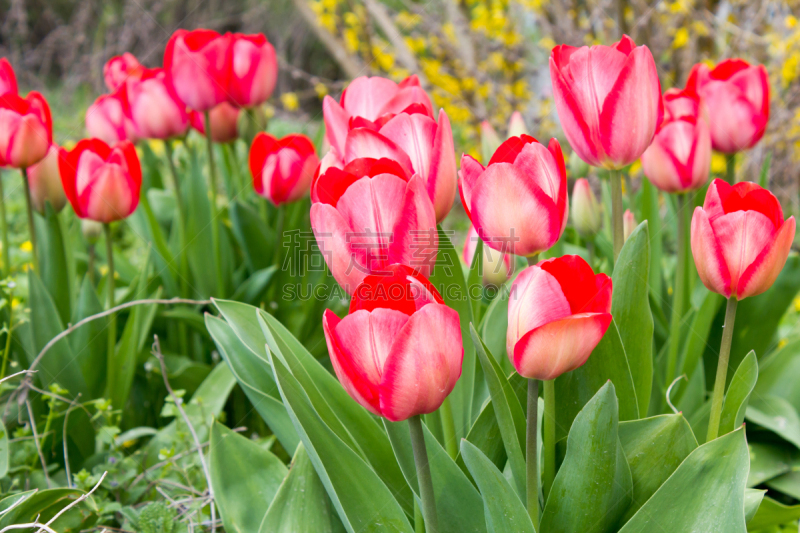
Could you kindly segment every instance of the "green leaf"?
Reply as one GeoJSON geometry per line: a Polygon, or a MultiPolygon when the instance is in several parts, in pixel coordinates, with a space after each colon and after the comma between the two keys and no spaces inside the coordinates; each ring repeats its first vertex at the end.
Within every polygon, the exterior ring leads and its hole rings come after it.
{"type": "Polygon", "coordinates": [[[726,392],[720,422],[720,433],[727,433],[741,426],[744,419],[748,401],[758,378],[758,364],[755,352],[751,351],[740,364],[736,371],[726,392]]]}
{"type": "Polygon", "coordinates": [[[746,419],[774,432],[800,449],[800,419],[796,410],[787,401],[782,398],[770,395],[754,397],[747,407],[746,414],[746,419]]]}
{"type": "Polygon", "coordinates": [[[772,151],[768,151],[764,158],[759,176],[758,184],[763,188],[769,188],[769,179],[770,169],[772,157],[772,151]]]}
{"type": "Polygon", "coordinates": [[[412,529],[402,508],[391,492],[370,466],[332,431],[318,414],[301,385],[277,355],[270,350],[269,356],[282,397],[305,448],[347,531],[353,533],[403,532],[411,533],[412,529]]]}
{"type": "Polygon", "coordinates": [[[489,305],[481,321],[480,331],[482,340],[488,348],[489,352],[495,355],[497,361],[503,369],[506,375],[515,370],[507,354],[506,341],[508,322],[508,304],[512,280],[509,280],[506,284],[501,287],[499,292],[489,305]]]}
{"type": "Polygon", "coordinates": [[[745,489],[744,503],[745,509],[745,522],[748,523],[753,519],[767,491],[765,490],[749,489],[745,489]]]}
{"type": "Polygon", "coordinates": [[[269,286],[277,269],[277,265],[273,265],[264,269],[256,271],[239,286],[234,293],[231,299],[254,305],[258,304],[269,286]]]}
{"type": "Polygon", "coordinates": [[[637,397],[624,349],[615,321],[613,319],[603,338],[592,353],[586,364],[575,370],[564,374],[556,379],[556,395],[557,399],[556,414],[557,441],[566,436],[573,421],[579,412],[589,401],[608,381],[612,382],[617,393],[620,420],[634,420],[639,418],[637,397]]]}
{"type": "Polygon", "coordinates": [[[794,464],[797,463],[800,467],[800,459],[797,452],[792,446],[782,443],[769,443],[751,442],[749,446],[750,467],[747,484],[748,487],[752,487],[791,471],[794,464]]]}
{"type": "Polygon", "coordinates": [[[340,531],[343,527],[331,505],[330,500],[321,481],[314,468],[302,443],[300,442],[293,456],[290,470],[272,501],[260,526],[259,533],[332,533],[340,531]]]}
{"type": "Polygon", "coordinates": [[[690,426],[682,414],[662,415],[639,420],[623,422],[619,423],[619,438],[629,465],[633,482],[633,493],[632,502],[621,522],[623,523],[630,519],[641,506],[646,502],[677,468],[680,464],[698,445],[690,426]]]}
{"type": "MultiPolygon", "coordinates": [[[[37,518],[42,523],[46,523],[62,509],[84,493],[80,490],[64,488],[54,488],[36,492],[30,491],[24,501],[0,517],[0,529],[11,525],[34,522],[37,518]]],[[[7,509],[18,500],[17,495],[6,497],[0,504],[0,507],[7,509]],[[7,507],[2,504],[10,499],[7,507]]],[[[58,526],[60,519],[53,524],[55,531],[64,531],[58,526]]]]}
{"type": "Polygon", "coordinates": [[[229,210],[230,218],[233,234],[244,253],[249,272],[255,272],[266,268],[272,265],[274,254],[275,239],[262,217],[251,207],[238,200],[231,202],[229,210]]]}
{"type": "Polygon", "coordinates": [[[257,317],[257,308],[240,302],[213,298],[212,300],[215,306],[234,331],[237,336],[248,349],[256,355],[263,357],[266,355],[265,346],[265,339],[257,317]]]}
{"type": "Polygon", "coordinates": [[[619,533],[651,533],[655,531],[672,531],[684,533],[741,533],[745,531],[744,495],[748,466],[748,454],[744,431],[737,430],[701,446],[696,449],[685,459],[674,473],[621,529],[619,533]]]}
{"type": "Polygon", "coordinates": [[[642,188],[641,199],[641,213],[642,219],[647,221],[649,230],[648,233],[650,251],[649,272],[649,284],[652,292],[660,299],[662,292],[662,275],[661,270],[662,244],[663,232],[661,231],[662,225],[659,202],[659,191],[647,180],[642,180],[641,184],[642,188]]]}
{"type": "Polygon", "coordinates": [[[472,313],[473,319],[476,324],[480,322],[482,299],[482,279],[484,264],[483,258],[484,252],[484,242],[479,238],[476,246],[474,255],[469,270],[466,282],[467,282],[468,295],[471,303],[472,313]]]}
{"type": "Polygon", "coordinates": [[[779,491],[797,500],[800,500],[800,471],[792,471],[772,479],[766,482],[767,486],[771,489],[779,491]]]}
{"type": "Polygon", "coordinates": [[[461,448],[461,453],[473,477],[476,481],[483,497],[488,531],[495,533],[509,532],[530,533],[535,533],[535,529],[521,500],[504,476],[491,461],[478,448],[466,441],[462,441],[461,448]]]}
{"type": "Polygon", "coordinates": [[[629,506],[633,489],[631,473],[618,434],[618,404],[613,383],[607,382],[578,414],[569,433],[565,458],[559,469],[548,497],[542,517],[541,533],[570,532],[599,533],[611,531],[629,506]]]}
{"type": "Polygon", "coordinates": [[[613,289],[611,312],[617,325],[622,343],[624,347],[638,402],[638,413],[647,413],[653,379],[653,361],[652,352],[654,324],[649,302],[649,277],[650,245],[647,220],[640,224],[625,242],[615,265],[612,277],[613,289]]]}
{"type": "Polygon", "coordinates": [[[492,355],[487,353],[486,348],[474,328],[470,325],[473,344],[477,347],[477,352],[489,389],[493,407],[518,493],[521,497],[525,497],[526,491],[526,467],[524,454],[526,421],[524,411],[512,389],[492,355]]]}
{"type": "Polygon", "coordinates": [[[8,434],[5,426],[0,419],[0,479],[6,476],[9,466],[9,449],[8,434]]]}
{"type": "Polygon", "coordinates": [[[249,533],[257,531],[288,470],[278,457],[255,442],[235,433],[221,424],[215,422],[212,426],[210,436],[209,468],[214,495],[226,533],[249,533]]]}
{"type": "Polygon", "coordinates": [[[762,360],[760,366],[758,380],[754,392],[755,396],[762,396],[771,395],[781,397],[792,405],[800,413],[800,389],[797,385],[797,376],[800,376],[800,338],[788,342],[785,346],[784,346],[762,360]]]}
{"type": "Polygon", "coordinates": [[[40,269],[39,274],[59,313],[59,316],[63,323],[67,323],[71,316],[71,299],[70,290],[72,286],[72,280],[67,262],[67,257],[65,249],[65,240],[58,214],[53,209],[49,202],[45,202],[45,217],[34,216],[39,234],[38,248],[40,269]]]}
{"type": "Polygon", "coordinates": [[[135,232],[145,237],[148,243],[152,243],[155,253],[153,257],[158,275],[162,280],[167,294],[175,296],[179,295],[179,289],[177,281],[180,277],[178,262],[170,249],[162,228],[150,205],[146,194],[141,194],[140,199],[140,208],[127,220],[135,232]]]}
{"type": "MultiPolygon", "coordinates": [[[[105,384],[107,360],[107,319],[98,319],[87,323],[73,332],[69,336],[73,352],[77,357],[87,384],[90,398],[96,398],[102,395],[105,384]]],[[[104,309],[88,276],[83,280],[77,300],[72,321],[73,325],[85,318],[102,312],[104,309]]]]}
{"type": "Polygon", "coordinates": [[[758,531],[766,528],[797,521],[800,517],[800,505],[788,506],[780,503],[769,497],[764,497],[755,515],[747,524],[748,531],[758,531]]]}

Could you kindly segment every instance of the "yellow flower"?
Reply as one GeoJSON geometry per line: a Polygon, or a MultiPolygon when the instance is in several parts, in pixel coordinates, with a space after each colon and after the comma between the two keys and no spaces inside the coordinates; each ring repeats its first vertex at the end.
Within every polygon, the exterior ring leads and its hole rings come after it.
{"type": "Polygon", "coordinates": [[[795,311],[800,312],[800,296],[796,297],[793,302],[795,311]]]}
{"type": "Polygon", "coordinates": [[[780,349],[782,348],[788,344],[788,340],[784,338],[782,339],[780,339],[777,345],[777,348],[780,349]]]}
{"type": "Polygon", "coordinates": [[[351,28],[346,28],[343,32],[345,46],[348,51],[352,53],[358,51],[360,43],[358,33],[355,29],[351,28]]]}
{"type": "Polygon", "coordinates": [[[711,169],[712,173],[721,174],[725,172],[727,167],[726,160],[724,155],[718,152],[713,152],[712,157],[711,165],[711,169]]]}
{"type": "Polygon", "coordinates": [[[315,84],[314,89],[318,97],[318,98],[322,99],[323,98],[328,94],[328,90],[327,86],[322,83],[319,83],[315,84]]]}
{"type": "Polygon", "coordinates": [[[25,252],[31,252],[33,248],[30,240],[27,240],[21,244],[20,249],[21,250],[25,252]]]}
{"type": "Polygon", "coordinates": [[[642,167],[641,161],[637,159],[631,166],[629,172],[630,176],[634,176],[638,175],[641,171],[642,167]]]}
{"type": "Polygon", "coordinates": [[[550,37],[546,36],[539,40],[538,45],[542,48],[547,50],[551,50],[556,46],[556,42],[550,37]]]}
{"type": "Polygon", "coordinates": [[[675,49],[679,49],[685,46],[689,41],[689,32],[687,28],[683,27],[678,29],[673,39],[672,48],[675,49]]]}
{"type": "Polygon", "coordinates": [[[11,304],[12,309],[17,309],[20,305],[21,301],[17,298],[13,298],[11,304]]]}
{"type": "Polygon", "coordinates": [[[785,61],[781,70],[781,74],[784,86],[787,87],[797,78],[800,73],[800,54],[795,50],[785,61]]]}
{"type": "Polygon", "coordinates": [[[791,15],[787,15],[784,22],[785,26],[789,29],[793,29],[797,24],[797,19],[795,16],[791,15]]]}
{"type": "Polygon", "coordinates": [[[148,145],[152,152],[159,158],[164,157],[165,152],[164,141],[157,139],[148,140],[148,145]]]}
{"type": "Polygon", "coordinates": [[[292,92],[288,92],[281,95],[280,99],[285,109],[289,111],[296,111],[299,107],[299,100],[296,94],[292,92]]]}

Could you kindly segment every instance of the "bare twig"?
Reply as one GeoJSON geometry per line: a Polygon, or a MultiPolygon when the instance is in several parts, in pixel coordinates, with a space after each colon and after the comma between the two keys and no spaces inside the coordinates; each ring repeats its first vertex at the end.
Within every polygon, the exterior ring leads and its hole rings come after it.
{"type": "Polygon", "coordinates": [[[418,65],[414,55],[406,43],[401,33],[392,20],[384,4],[377,0],[364,0],[364,4],[374,20],[383,31],[394,49],[398,60],[410,71],[417,74],[423,86],[427,86],[427,81],[418,65]]]}
{"type": "Polygon", "coordinates": [[[26,399],[25,402],[29,417],[29,422],[33,433],[35,445],[42,465],[43,472],[49,489],[52,487],[51,481],[47,469],[47,465],[42,451],[36,426],[35,419],[31,404],[29,399],[26,399]]]}
{"type": "Polygon", "coordinates": [[[8,526],[0,530],[0,533],[2,533],[13,530],[28,529],[39,528],[38,532],[45,531],[49,533],[59,533],[45,524],[42,524],[37,521],[36,522],[21,524],[16,524],[8,526]]]}
{"type": "Polygon", "coordinates": [[[34,373],[34,371],[30,370],[23,370],[21,371],[13,374],[5,377],[6,378],[0,379],[0,383],[2,383],[22,374],[34,373]]]}
{"type": "Polygon", "coordinates": [[[107,474],[107,471],[103,473],[98,481],[91,490],[79,497],[63,508],[46,523],[37,533],[41,533],[42,530],[48,530],[49,532],[48,526],[50,526],[62,515],[70,509],[88,498],[102,483],[107,474]]]}
{"type": "Polygon", "coordinates": [[[32,493],[22,496],[10,506],[4,510],[0,512],[0,517],[6,514],[26,500],[38,492],[38,489],[34,489],[32,493]]]}

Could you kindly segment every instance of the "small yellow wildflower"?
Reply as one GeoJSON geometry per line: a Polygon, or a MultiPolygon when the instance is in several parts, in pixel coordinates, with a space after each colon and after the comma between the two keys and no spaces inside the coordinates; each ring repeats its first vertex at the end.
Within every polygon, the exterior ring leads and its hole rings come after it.
{"type": "Polygon", "coordinates": [[[672,48],[675,49],[679,49],[685,46],[689,41],[689,32],[687,28],[683,27],[678,29],[673,39],[672,48]]]}
{"type": "Polygon", "coordinates": [[[299,100],[296,94],[292,92],[288,92],[281,95],[280,99],[285,109],[289,111],[296,111],[299,107],[299,100]]]}
{"type": "Polygon", "coordinates": [[[727,164],[724,155],[718,152],[713,152],[712,156],[711,167],[711,172],[717,174],[721,174],[725,172],[727,164]]]}
{"type": "Polygon", "coordinates": [[[27,240],[21,244],[20,249],[24,252],[31,252],[33,248],[30,240],[27,240]]]}
{"type": "Polygon", "coordinates": [[[792,29],[796,26],[798,21],[796,17],[792,15],[788,15],[785,19],[784,23],[787,29],[792,29]]]}

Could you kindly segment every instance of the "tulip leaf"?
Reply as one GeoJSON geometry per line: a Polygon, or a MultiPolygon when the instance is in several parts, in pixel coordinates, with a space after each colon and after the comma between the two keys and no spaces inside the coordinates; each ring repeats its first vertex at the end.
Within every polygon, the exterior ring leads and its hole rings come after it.
{"type": "Polygon", "coordinates": [[[649,269],[649,287],[652,292],[660,297],[662,289],[662,284],[661,261],[663,250],[662,242],[663,234],[661,230],[662,223],[659,202],[659,191],[647,180],[642,180],[641,185],[641,213],[642,219],[646,221],[648,225],[648,235],[650,252],[649,269]]]}
{"type": "MultiPolygon", "coordinates": [[[[0,502],[0,507],[4,507],[6,512],[0,516],[0,528],[27,523],[31,523],[38,520],[39,523],[46,523],[65,507],[84,493],[80,490],[69,488],[54,488],[37,491],[30,491],[23,502],[11,508],[19,499],[20,495],[12,495],[5,498],[0,502]],[[8,507],[4,505],[8,499],[8,507]]],[[[50,526],[56,531],[64,531],[60,523],[62,519],[58,519],[50,526]]]]}
{"type": "Polygon", "coordinates": [[[747,472],[749,465],[747,444],[743,430],[737,430],[701,446],[694,450],[619,532],[622,533],[650,533],[654,531],[679,531],[683,533],[742,533],[746,531],[744,497],[747,472]]]}
{"type": "MultiPolygon", "coordinates": [[[[98,319],[87,323],[73,332],[69,337],[73,351],[79,361],[89,392],[90,398],[96,398],[102,395],[105,381],[107,364],[107,333],[106,329],[107,319],[98,319]]],[[[72,319],[72,323],[74,324],[85,318],[103,312],[103,306],[99,299],[92,283],[87,274],[81,286],[72,319]]]]}
{"type": "Polygon", "coordinates": [[[0,478],[5,477],[8,472],[9,464],[9,440],[6,428],[1,419],[0,421],[0,478]]]}
{"type": "Polygon", "coordinates": [[[740,364],[735,373],[726,392],[720,421],[720,433],[727,433],[741,426],[744,419],[748,401],[758,378],[758,364],[755,352],[751,351],[740,364]]]}
{"type": "Polygon", "coordinates": [[[214,495],[226,532],[239,533],[248,533],[257,531],[288,470],[280,459],[257,443],[232,431],[219,423],[214,422],[211,428],[210,437],[209,468],[214,495]]]}
{"type": "Polygon", "coordinates": [[[590,356],[586,364],[577,369],[562,375],[556,379],[556,395],[557,399],[556,414],[557,440],[566,436],[573,421],[579,412],[602,386],[610,380],[614,384],[619,405],[619,420],[634,420],[639,418],[638,404],[634,385],[619,333],[614,318],[604,336],[590,356]]]}
{"type": "Polygon", "coordinates": [[[274,233],[270,231],[265,222],[253,208],[236,199],[231,203],[229,213],[233,234],[244,253],[249,272],[254,272],[268,267],[273,264],[275,242],[274,233]]]}
{"type": "Polygon", "coordinates": [[[510,532],[529,533],[535,533],[535,529],[524,506],[517,493],[512,488],[503,474],[478,448],[466,441],[461,442],[461,453],[473,477],[476,481],[483,497],[488,531],[494,533],[510,532]]]}
{"type": "Polygon", "coordinates": [[[179,289],[177,281],[180,277],[177,262],[173,253],[170,249],[162,228],[153,212],[146,194],[140,194],[140,207],[126,220],[136,233],[145,236],[148,242],[153,244],[155,251],[153,258],[158,276],[162,279],[167,295],[179,295],[179,289]]]}
{"type": "Polygon", "coordinates": [[[346,529],[351,533],[361,533],[396,532],[411,533],[412,529],[402,508],[389,489],[371,467],[324,422],[309,399],[301,384],[284,364],[279,356],[270,349],[268,353],[282,397],[302,442],[346,529]]]}
{"type": "Polygon", "coordinates": [[[800,337],[790,341],[784,346],[762,360],[760,365],[758,380],[754,392],[756,396],[774,395],[782,398],[791,404],[800,413],[800,389],[797,385],[797,376],[800,376],[800,337]]]}
{"type": "Polygon", "coordinates": [[[344,531],[322,483],[314,468],[301,442],[296,449],[289,472],[271,503],[258,530],[261,533],[332,533],[344,531]]]}
{"type": "MultiPolygon", "coordinates": [[[[428,429],[427,425],[423,425],[429,462],[441,533],[485,533],[486,529],[481,496],[462,470],[455,463],[428,429]]],[[[408,423],[403,421],[394,423],[384,420],[384,424],[406,480],[419,499],[417,475],[413,454],[408,423]]]]}
{"type": "Polygon", "coordinates": [[[477,348],[478,355],[488,386],[500,432],[513,475],[517,491],[523,498],[526,492],[526,470],[524,453],[526,420],[524,411],[511,386],[494,358],[487,350],[474,328],[470,325],[472,341],[477,348]]]}
{"type": "Polygon", "coordinates": [[[640,224],[626,240],[614,267],[612,278],[613,290],[611,312],[617,325],[628,362],[638,402],[638,413],[647,413],[650,400],[653,380],[653,360],[652,353],[654,324],[649,301],[649,278],[650,244],[647,221],[640,224]]]}
{"type": "Polygon", "coordinates": [[[222,316],[226,320],[242,343],[254,354],[263,357],[267,355],[264,347],[266,342],[256,312],[257,308],[251,305],[235,301],[214,298],[212,301],[222,316]]]}
{"type": "Polygon", "coordinates": [[[800,449],[800,419],[796,410],[784,399],[773,395],[755,396],[746,408],[746,418],[750,421],[772,431],[800,449]]]}
{"type": "Polygon", "coordinates": [[[747,486],[752,487],[791,471],[794,465],[800,466],[800,454],[792,447],[783,443],[773,443],[751,442],[749,446],[750,468],[748,477],[747,486]]]}
{"type": "Polygon", "coordinates": [[[778,502],[765,495],[755,515],[747,524],[748,531],[760,531],[772,527],[797,521],[800,517],[800,505],[788,506],[778,502]]]}
{"type": "Polygon", "coordinates": [[[280,394],[271,372],[271,368],[264,352],[265,356],[258,356],[246,348],[226,322],[206,313],[206,325],[221,355],[253,406],[281,443],[285,450],[294,450],[299,442],[299,438],[280,398],[280,394]]]}
{"type": "Polygon", "coordinates": [[[744,501],[745,515],[745,523],[748,524],[755,516],[759,507],[762,502],[767,491],[765,490],[749,489],[745,489],[744,501]]]}
{"type": "Polygon", "coordinates": [[[507,374],[515,370],[507,354],[506,346],[508,323],[508,305],[512,280],[508,280],[501,288],[488,307],[481,321],[480,330],[482,339],[491,353],[495,355],[497,361],[507,374]]]}
{"type": "Polygon", "coordinates": [[[626,522],[656,491],[677,468],[680,464],[698,445],[690,425],[681,414],[663,415],[638,420],[619,423],[619,437],[630,468],[633,482],[633,495],[631,504],[621,522],[626,522]]]}
{"type": "Polygon", "coordinates": [[[44,217],[34,215],[36,229],[39,236],[38,244],[39,262],[39,274],[58,311],[63,323],[67,323],[71,316],[71,296],[72,280],[76,278],[71,275],[66,252],[64,235],[58,213],[55,212],[48,200],[45,204],[45,212],[44,217]]]}
{"type": "Polygon", "coordinates": [[[584,407],[576,417],[567,439],[566,455],[557,474],[547,500],[541,522],[541,531],[545,533],[566,532],[602,533],[611,531],[630,505],[633,489],[631,473],[618,434],[618,407],[614,384],[608,381],[584,407]]]}
{"type": "Polygon", "coordinates": [[[800,471],[792,471],[785,474],[781,475],[766,482],[766,484],[769,488],[783,493],[795,499],[800,500],[800,471]]]}
{"type": "Polygon", "coordinates": [[[261,302],[262,297],[271,283],[277,270],[277,266],[273,265],[264,269],[255,272],[243,282],[237,288],[231,298],[233,300],[237,300],[252,305],[256,305],[261,302]]]}
{"type": "Polygon", "coordinates": [[[467,280],[468,295],[472,306],[472,314],[474,323],[480,323],[482,300],[482,280],[484,265],[483,259],[484,251],[484,244],[482,240],[478,239],[475,250],[469,270],[467,280]]]}

